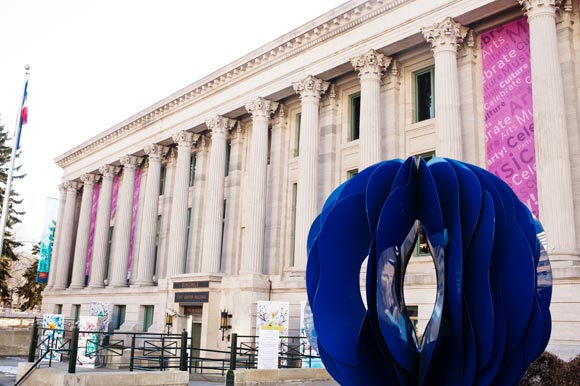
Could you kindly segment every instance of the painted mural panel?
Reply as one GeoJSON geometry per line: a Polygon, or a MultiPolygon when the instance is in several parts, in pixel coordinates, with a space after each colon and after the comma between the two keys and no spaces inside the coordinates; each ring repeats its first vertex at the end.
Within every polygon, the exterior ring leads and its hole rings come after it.
{"type": "Polygon", "coordinates": [[[524,17],[517,20],[485,32],[481,33],[482,65],[484,100],[486,156],[487,169],[505,181],[514,191],[520,200],[525,203],[535,216],[539,217],[537,193],[536,158],[535,154],[531,77],[529,25],[524,17]]]}
{"type": "Polygon", "coordinates": [[[98,367],[100,364],[97,348],[98,349],[99,336],[98,331],[100,331],[102,322],[102,318],[98,316],[81,316],[78,323],[79,333],[78,344],[77,365],[82,367],[93,368],[98,367]]]}
{"type": "MultiPolygon", "coordinates": [[[[40,345],[40,356],[42,357],[45,353],[51,349],[57,349],[61,347],[63,343],[64,315],[58,314],[44,314],[42,324],[42,335],[40,345]]],[[[60,362],[62,354],[58,351],[50,351],[42,361],[53,361],[60,362]]]]}
{"type": "Polygon", "coordinates": [[[100,331],[109,331],[109,327],[112,320],[113,314],[113,304],[108,302],[99,302],[93,301],[95,302],[91,302],[89,316],[98,316],[102,318],[101,327],[100,331]]]}

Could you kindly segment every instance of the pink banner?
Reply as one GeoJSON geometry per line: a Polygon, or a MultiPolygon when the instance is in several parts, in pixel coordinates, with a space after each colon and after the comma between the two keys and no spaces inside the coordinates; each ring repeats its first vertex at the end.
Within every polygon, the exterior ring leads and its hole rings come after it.
{"type": "Polygon", "coordinates": [[[90,274],[90,269],[92,257],[94,238],[95,227],[98,207],[98,201],[100,189],[100,184],[95,184],[93,192],[91,214],[89,237],[86,266],[85,275],[87,278],[90,274]]]}
{"type": "Polygon", "coordinates": [[[115,175],[113,179],[112,197],[111,206],[111,212],[110,219],[113,220],[115,216],[118,196],[119,184],[119,176],[115,175]]]}
{"type": "Polygon", "coordinates": [[[133,201],[131,229],[130,240],[129,254],[128,259],[128,278],[132,277],[131,276],[132,266],[134,245],[135,231],[136,226],[138,209],[139,205],[139,200],[141,177],[141,168],[137,168],[135,176],[134,185],[133,201]]]}
{"type": "Polygon", "coordinates": [[[482,64],[484,99],[486,158],[487,169],[505,181],[534,214],[538,218],[537,184],[532,100],[529,27],[525,17],[515,21],[485,32],[481,34],[482,64]]]}

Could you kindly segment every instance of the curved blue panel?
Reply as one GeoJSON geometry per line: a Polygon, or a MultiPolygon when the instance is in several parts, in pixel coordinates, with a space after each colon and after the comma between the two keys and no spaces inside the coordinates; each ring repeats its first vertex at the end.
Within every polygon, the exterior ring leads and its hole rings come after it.
{"type": "Polygon", "coordinates": [[[387,385],[516,385],[529,365],[547,346],[551,329],[550,305],[552,276],[541,226],[505,183],[482,168],[449,159],[434,159],[427,163],[410,158],[403,162],[399,160],[381,162],[366,169],[337,188],[327,200],[319,217],[313,222],[308,238],[307,291],[317,332],[320,354],[330,374],[342,385],[362,386],[387,385]],[[434,262],[437,281],[435,304],[423,336],[419,342],[407,313],[403,290],[404,276],[420,229],[425,233],[434,262]],[[359,280],[361,265],[367,256],[367,310],[361,298],[359,280]]]}

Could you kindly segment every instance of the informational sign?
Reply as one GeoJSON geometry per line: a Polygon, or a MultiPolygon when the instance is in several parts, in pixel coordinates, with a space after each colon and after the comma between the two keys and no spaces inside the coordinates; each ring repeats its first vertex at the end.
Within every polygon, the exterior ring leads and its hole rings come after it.
{"type": "Polygon", "coordinates": [[[208,288],[209,286],[209,281],[189,281],[187,282],[174,282],[173,284],[173,288],[175,289],[196,288],[208,288]]]}
{"type": "Polygon", "coordinates": [[[289,304],[288,302],[266,301],[257,301],[257,312],[256,335],[260,335],[261,330],[278,330],[280,336],[288,336],[288,324],[289,304]]]}
{"type": "Polygon", "coordinates": [[[78,324],[79,332],[78,344],[77,365],[88,368],[93,368],[98,367],[100,363],[97,349],[99,345],[99,336],[98,332],[101,330],[102,318],[97,316],[80,316],[78,324]]]}
{"type": "Polygon", "coordinates": [[[49,352],[43,359],[43,361],[52,361],[61,362],[61,351],[55,351],[62,347],[63,343],[64,315],[58,314],[44,314],[42,324],[42,336],[40,346],[40,354],[41,358],[48,350],[49,352]]]}
{"type": "Polygon", "coordinates": [[[52,253],[53,243],[56,224],[56,214],[58,202],[55,198],[47,198],[43,228],[43,232],[41,236],[40,247],[40,253],[38,265],[36,281],[39,283],[47,283],[48,279],[50,264],[52,253]]]}
{"type": "Polygon", "coordinates": [[[485,32],[481,34],[482,65],[485,124],[486,162],[488,170],[499,177],[509,185],[521,201],[539,218],[533,117],[529,27],[525,17],[485,32]]]}
{"type": "Polygon", "coordinates": [[[178,303],[207,303],[209,300],[209,292],[177,292],[175,294],[174,301],[178,303]]]}
{"type": "Polygon", "coordinates": [[[278,369],[278,357],[280,341],[280,332],[276,329],[261,329],[259,335],[258,342],[259,346],[258,355],[258,361],[257,365],[258,369],[278,369]]]}
{"type": "Polygon", "coordinates": [[[99,302],[93,301],[95,302],[91,302],[89,316],[98,316],[102,318],[100,332],[109,331],[109,327],[111,323],[113,315],[113,304],[108,302],[99,302]]]}

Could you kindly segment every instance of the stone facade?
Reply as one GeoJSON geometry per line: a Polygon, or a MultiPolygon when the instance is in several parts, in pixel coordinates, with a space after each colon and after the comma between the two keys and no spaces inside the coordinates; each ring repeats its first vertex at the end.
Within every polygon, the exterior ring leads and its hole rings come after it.
{"type": "MultiPolygon", "coordinates": [[[[306,238],[310,224],[331,191],[357,171],[380,160],[435,153],[486,167],[486,132],[483,89],[481,33],[527,17],[529,36],[539,213],[547,232],[554,270],[553,331],[549,349],[567,357],[580,352],[580,150],[578,93],[580,89],[580,27],[577,3],[542,0],[525,1],[457,0],[352,0],[224,68],[223,72],[198,81],[55,159],[64,172],[53,260],[43,304],[43,312],[61,311],[69,318],[80,308],[80,315],[88,314],[91,300],[115,304],[114,329],[163,331],[167,314],[173,314],[173,332],[188,328],[205,348],[226,348],[219,327],[220,310],[228,309],[233,332],[254,334],[257,300],[281,300],[290,302],[290,333],[298,334],[301,301],[305,301],[306,238]],[[427,110],[420,112],[421,78],[430,91],[427,110]],[[93,190],[99,188],[98,202],[93,202],[93,190]]],[[[435,292],[435,279],[430,256],[414,256],[406,278],[406,303],[417,307],[418,329],[424,328],[430,316],[435,292]]]]}

